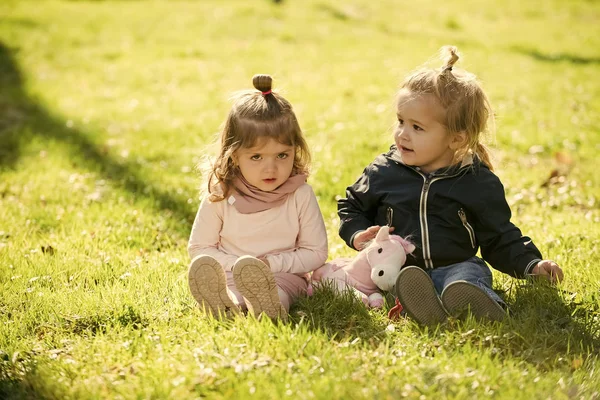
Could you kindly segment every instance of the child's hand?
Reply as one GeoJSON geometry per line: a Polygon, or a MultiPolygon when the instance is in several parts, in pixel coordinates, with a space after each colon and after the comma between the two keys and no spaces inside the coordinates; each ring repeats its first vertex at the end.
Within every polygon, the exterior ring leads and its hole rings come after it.
{"type": "MultiPolygon", "coordinates": [[[[375,238],[377,234],[381,227],[379,226],[371,226],[366,230],[359,233],[354,237],[353,244],[354,248],[360,251],[365,247],[367,243],[375,238]]],[[[392,227],[388,230],[391,232],[395,229],[392,227]]]]}
{"type": "Polygon", "coordinates": [[[531,275],[542,277],[548,280],[552,283],[559,282],[563,280],[564,276],[562,269],[553,261],[549,260],[541,260],[531,271],[531,275]]]}

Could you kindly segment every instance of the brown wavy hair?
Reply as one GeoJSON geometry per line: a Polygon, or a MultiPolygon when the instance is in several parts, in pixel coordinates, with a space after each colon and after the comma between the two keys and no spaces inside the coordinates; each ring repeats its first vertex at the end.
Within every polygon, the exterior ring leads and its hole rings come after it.
{"type": "Polygon", "coordinates": [[[281,95],[272,91],[272,78],[268,75],[259,74],[253,77],[253,85],[256,90],[246,91],[237,94],[234,98],[234,103],[223,126],[218,139],[219,151],[217,158],[209,164],[208,171],[207,188],[210,201],[221,201],[228,197],[234,180],[239,171],[233,158],[238,149],[254,147],[258,141],[268,138],[274,139],[281,143],[295,148],[295,156],[292,174],[308,174],[311,158],[308,146],[304,138],[291,104],[281,95]]]}

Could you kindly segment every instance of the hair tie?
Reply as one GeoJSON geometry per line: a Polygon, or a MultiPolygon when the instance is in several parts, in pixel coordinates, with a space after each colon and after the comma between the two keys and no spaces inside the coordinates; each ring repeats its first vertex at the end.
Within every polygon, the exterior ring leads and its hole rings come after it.
{"type": "Polygon", "coordinates": [[[453,66],[452,68],[452,66],[447,66],[444,70],[444,72],[448,71],[452,71],[453,66]]]}
{"type": "Polygon", "coordinates": [[[267,90],[269,91],[261,91],[262,95],[265,96],[272,93],[272,90],[267,90]]]}

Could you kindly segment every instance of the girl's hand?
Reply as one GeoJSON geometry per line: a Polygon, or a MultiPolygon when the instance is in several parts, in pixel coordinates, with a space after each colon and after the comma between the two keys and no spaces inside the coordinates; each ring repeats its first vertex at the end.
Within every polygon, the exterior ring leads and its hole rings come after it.
{"type": "Polygon", "coordinates": [[[542,277],[548,280],[552,283],[556,283],[563,280],[564,276],[562,269],[554,261],[548,260],[542,260],[531,270],[531,274],[535,276],[542,277]]]}
{"type": "MultiPolygon", "coordinates": [[[[365,247],[367,243],[375,238],[377,234],[381,227],[379,226],[371,226],[366,230],[359,233],[354,237],[353,244],[354,248],[360,251],[365,247]]],[[[395,229],[391,226],[389,232],[391,232],[395,229]]]]}

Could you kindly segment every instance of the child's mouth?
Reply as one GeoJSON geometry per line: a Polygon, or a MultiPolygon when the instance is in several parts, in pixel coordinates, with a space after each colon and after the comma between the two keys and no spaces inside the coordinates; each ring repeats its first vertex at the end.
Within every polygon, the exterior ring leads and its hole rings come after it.
{"type": "Polygon", "coordinates": [[[400,150],[403,152],[413,152],[413,150],[411,149],[409,149],[403,146],[400,146],[400,150]]]}

